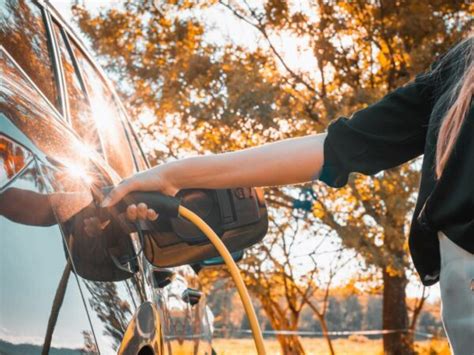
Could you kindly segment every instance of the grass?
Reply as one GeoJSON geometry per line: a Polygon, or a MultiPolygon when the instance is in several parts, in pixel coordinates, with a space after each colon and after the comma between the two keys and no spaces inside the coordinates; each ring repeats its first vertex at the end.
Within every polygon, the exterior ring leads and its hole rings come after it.
{"type": "MultiPolygon", "coordinates": [[[[354,355],[382,355],[382,340],[377,340],[361,339],[357,340],[341,339],[336,339],[332,342],[337,355],[347,354],[354,355]]],[[[218,355],[251,355],[256,354],[255,348],[252,339],[218,339],[213,339],[213,346],[218,355]]],[[[427,340],[416,342],[416,350],[418,355],[450,355],[449,347],[445,340],[427,340]]],[[[327,346],[324,339],[316,338],[300,338],[307,355],[328,354],[327,346]]],[[[266,339],[265,343],[267,354],[276,355],[282,355],[278,342],[274,339],[266,339]]]]}

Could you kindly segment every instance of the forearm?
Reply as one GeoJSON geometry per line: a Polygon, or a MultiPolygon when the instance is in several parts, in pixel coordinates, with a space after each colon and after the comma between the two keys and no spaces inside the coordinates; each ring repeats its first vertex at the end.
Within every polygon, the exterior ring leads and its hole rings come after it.
{"type": "Polygon", "coordinates": [[[312,135],[284,140],[238,151],[193,157],[165,164],[165,173],[179,189],[192,188],[209,188],[213,189],[239,187],[274,186],[295,184],[310,181],[318,177],[323,163],[323,145],[326,133],[312,135]]]}

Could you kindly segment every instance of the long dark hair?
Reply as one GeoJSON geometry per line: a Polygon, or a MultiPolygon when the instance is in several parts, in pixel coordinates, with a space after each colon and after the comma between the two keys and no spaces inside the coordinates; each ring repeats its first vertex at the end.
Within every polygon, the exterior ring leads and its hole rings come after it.
{"type": "Polygon", "coordinates": [[[460,131],[460,129],[468,113],[473,95],[474,89],[474,35],[471,33],[467,38],[462,41],[452,49],[447,54],[443,60],[448,61],[452,55],[457,55],[456,61],[462,60],[464,63],[460,77],[450,88],[448,97],[449,107],[443,119],[439,130],[436,148],[435,167],[436,178],[439,179],[442,174],[460,131]]]}

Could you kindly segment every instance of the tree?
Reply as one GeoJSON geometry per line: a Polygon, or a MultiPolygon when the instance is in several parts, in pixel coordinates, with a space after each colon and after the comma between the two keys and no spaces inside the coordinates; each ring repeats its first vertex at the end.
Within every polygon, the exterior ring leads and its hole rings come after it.
{"type": "MultiPolygon", "coordinates": [[[[292,211],[283,207],[273,213],[279,216],[279,224],[272,223],[268,235],[265,240],[248,251],[246,257],[238,263],[244,274],[244,280],[251,293],[258,301],[258,305],[264,312],[272,329],[291,332],[283,334],[277,332],[276,337],[280,344],[283,354],[304,354],[305,352],[298,335],[292,333],[299,330],[300,317],[304,308],[308,308],[313,316],[317,321],[328,346],[328,353],[335,354],[331,339],[328,333],[329,329],[326,320],[329,308],[330,292],[335,277],[350,258],[344,257],[340,249],[332,251],[331,263],[319,262],[317,257],[326,252],[321,250],[324,238],[308,228],[312,223],[302,220],[294,226],[292,222],[292,215],[284,216],[292,211]],[[308,242],[308,235],[318,242],[310,243],[313,248],[307,248],[308,242]]],[[[220,292],[223,293],[222,280],[229,280],[225,269],[221,269],[218,277],[212,275],[216,270],[204,270],[200,277],[207,287],[217,279],[220,286],[220,292]]],[[[222,312],[229,317],[229,310],[222,312]]],[[[211,303],[214,299],[214,291],[211,303]]]]}
{"type": "MultiPolygon", "coordinates": [[[[121,9],[111,9],[92,16],[82,7],[76,6],[74,12],[80,28],[87,34],[93,46],[106,61],[106,67],[120,82],[121,92],[132,112],[137,115],[150,110],[156,121],[142,127],[142,135],[153,140],[163,138],[166,149],[153,150],[151,154],[155,163],[164,160],[170,155],[176,157],[190,151],[204,153],[238,149],[278,139],[321,131],[330,120],[340,115],[346,115],[375,101],[429,66],[434,58],[459,39],[472,22],[468,16],[469,4],[463,1],[358,1],[344,2],[328,1],[302,2],[298,6],[289,1],[277,0],[250,3],[246,1],[162,1],[157,9],[148,2],[144,3],[127,0],[121,9]],[[255,30],[262,40],[261,45],[252,51],[229,42],[213,43],[205,40],[206,26],[195,14],[215,6],[220,6],[255,30]],[[316,59],[315,68],[290,68],[281,49],[273,40],[283,34],[306,40],[316,59]]],[[[407,281],[406,270],[411,266],[407,256],[406,233],[418,186],[419,170],[416,161],[371,177],[353,175],[346,187],[335,191],[319,183],[314,184],[318,199],[313,202],[313,215],[316,220],[338,234],[345,246],[358,252],[367,264],[380,270],[380,279],[383,284],[383,329],[407,329],[409,325],[405,291],[407,281]]],[[[413,339],[409,333],[401,332],[384,335],[385,353],[411,353],[413,339]]],[[[293,209],[294,189],[269,189],[267,193],[270,206],[293,209]]]]}
{"type": "MultiPolygon", "coordinates": [[[[218,2],[226,7],[237,17],[257,30],[266,41],[269,48],[285,69],[287,81],[291,88],[298,91],[308,117],[323,123],[335,115],[351,112],[379,98],[405,82],[415,74],[427,68],[435,56],[458,40],[472,23],[467,2],[458,1],[429,3],[408,1],[362,1],[340,2],[319,0],[313,3],[306,2],[297,9],[289,0],[269,1],[255,6],[246,1],[228,1],[222,0],[218,2]],[[320,76],[315,81],[309,73],[299,73],[292,69],[272,41],[273,36],[282,31],[307,39],[317,61],[316,71],[320,76]]],[[[344,199],[344,203],[338,204],[336,209],[330,207],[334,200],[323,190],[324,197],[317,208],[322,211],[323,221],[337,231],[347,246],[355,249],[364,256],[368,264],[377,266],[382,271],[383,293],[383,329],[408,329],[409,325],[405,290],[407,283],[406,269],[410,266],[407,256],[406,232],[418,185],[418,168],[414,163],[388,170],[376,177],[353,177],[345,189],[336,195],[344,199]]],[[[410,332],[397,332],[384,335],[384,349],[386,353],[410,353],[413,348],[413,339],[410,332]]]]}
{"type": "MultiPolygon", "coordinates": [[[[326,321],[330,289],[333,283],[334,277],[346,263],[340,250],[336,252],[331,263],[327,265],[322,265],[317,261],[317,257],[323,236],[311,233],[308,229],[308,222],[299,223],[292,225],[292,219],[284,215],[289,210],[283,208],[273,213],[280,216],[277,224],[273,222],[269,234],[264,242],[255,246],[250,255],[241,266],[245,271],[245,279],[247,287],[259,300],[274,330],[282,330],[297,331],[302,310],[306,306],[310,308],[320,325],[328,346],[328,353],[334,354],[334,350],[326,321]],[[313,248],[305,248],[308,238],[308,231],[310,237],[320,241],[312,244],[313,248]]],[[[283,353],[303,354],[304,350],[297,335],[291,334],[283,335],[277,334],[283,353]]]]}

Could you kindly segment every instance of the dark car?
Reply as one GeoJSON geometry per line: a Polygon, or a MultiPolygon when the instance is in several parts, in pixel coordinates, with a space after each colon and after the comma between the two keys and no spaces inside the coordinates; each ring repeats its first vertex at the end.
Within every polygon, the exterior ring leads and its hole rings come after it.
{"type": "Polygon", "coordinates": [[[112,86],[71,29],[47,1],[21,0],[2,0],[0,7],[0,248],[0,354],[87,354],[92,353],[157,354],[176,353],[211,354],[212,317],[200,292],[196,271],[184,261],[169,267],[155,267],[143,253],[143,241],[119,215],[115,220],[102,219],[99,204],[105,187],[117,184],[124,178],[146,168],[148,164],[125,112],[112,86]]]}

